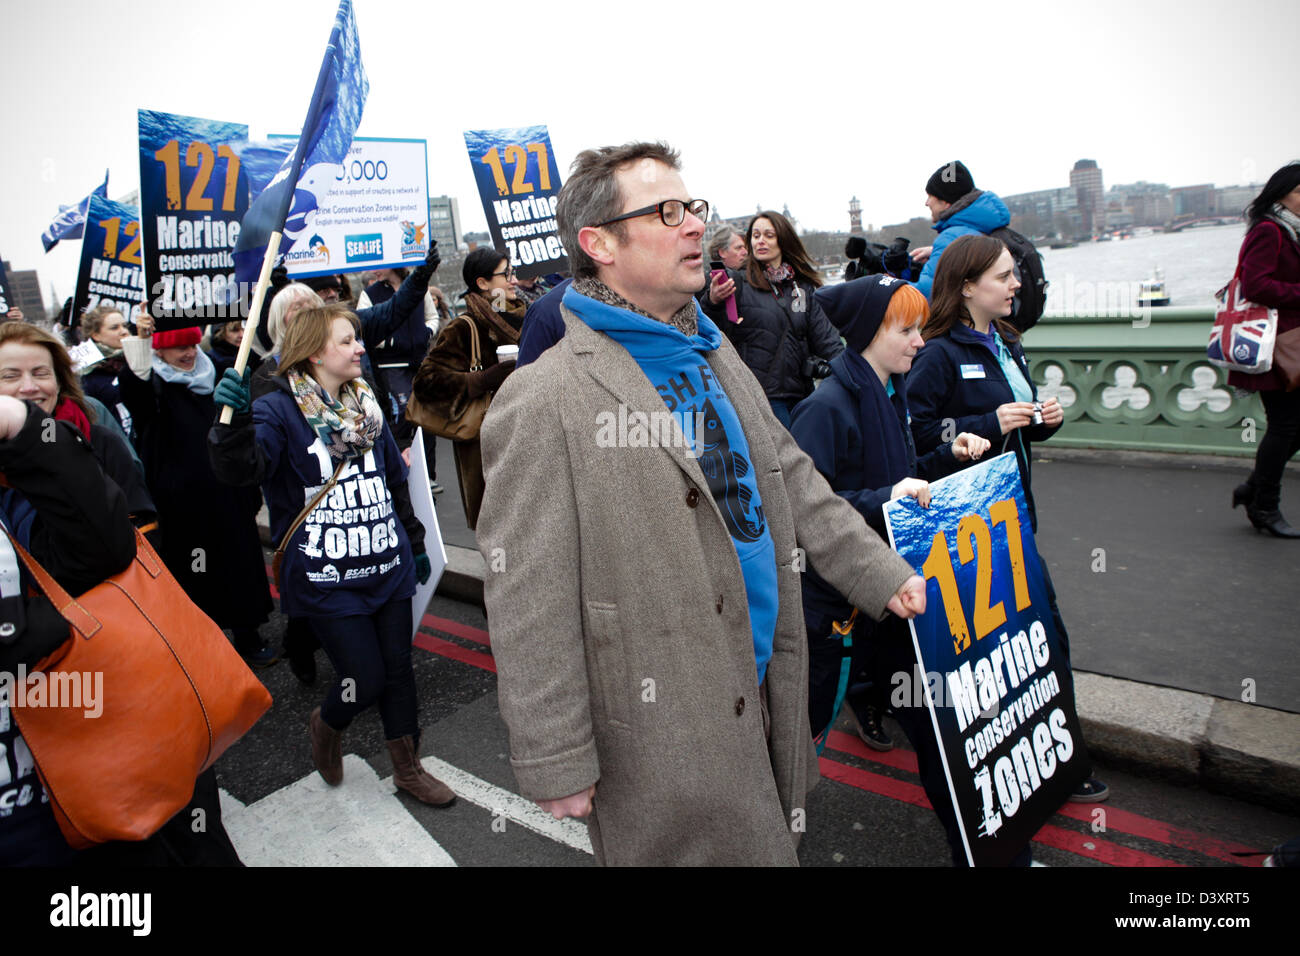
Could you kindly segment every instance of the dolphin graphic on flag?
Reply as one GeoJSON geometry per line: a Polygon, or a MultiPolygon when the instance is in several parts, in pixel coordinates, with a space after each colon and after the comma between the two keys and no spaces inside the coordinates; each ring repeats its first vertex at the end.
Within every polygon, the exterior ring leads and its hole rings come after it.
{"type": "Polygon", "coordinates": [[[85,219],[92,194],[107,199],[109,172],[106,168],[104,182],[78,203],[70,205],[60,205],[60,211],[40,238],[47,253],[61,240],[66,238],[74,239],[83,237],[85,219]]]}
{"type": "Polygon", "coordinates": [[[334,182],[360,121],[369,86],[362,61],[352,0],[341,0],[299,141],[289,153],[267,187],[249,205],[233,255],[237,282],[256,283],[272,233],[282,233],[276,256],[283,255],[308,228],[319,203],[334,182]]]}

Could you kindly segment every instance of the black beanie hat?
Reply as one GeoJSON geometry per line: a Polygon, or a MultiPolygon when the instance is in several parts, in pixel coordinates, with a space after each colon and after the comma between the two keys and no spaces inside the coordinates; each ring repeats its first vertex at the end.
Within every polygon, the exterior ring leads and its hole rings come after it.
{"type": "Polygon", "coordinates": [[[926,193],[950,203],[955,202],[969,192],[975,189],[973,178],[963,163],[958,160],[938,168],[928,180],[926,186],[926,193]]]}
{"type": "Polygon", "coordinates": [[[892,297],[908,282],[886,275],[872,275],[817,289],[814,298],[827,317],[845,338],[848,348],[859,354],[869,345],[882,323],[892,297]]]}

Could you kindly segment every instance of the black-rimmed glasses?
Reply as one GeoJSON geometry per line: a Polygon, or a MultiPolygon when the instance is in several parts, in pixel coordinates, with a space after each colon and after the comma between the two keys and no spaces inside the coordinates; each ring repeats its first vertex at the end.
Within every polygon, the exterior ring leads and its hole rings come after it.
{"type": "Polygon", "coordinates": [[[708,202],[703,200],[683,200],[671,199],[625,213],[601,223],[595,224],[595,228],[653,213],[657,213],[665,226],[676,227],[681,225],[688,211],[701,220],[707,220],[709,207],[708,202]]]}
{"type": "Polygon", "coordinates": [[[493,272],[491,277],[502,277],[513,278],[515,274],[513,267],[507,267],[507,269],[499,272],[493,272]]]}

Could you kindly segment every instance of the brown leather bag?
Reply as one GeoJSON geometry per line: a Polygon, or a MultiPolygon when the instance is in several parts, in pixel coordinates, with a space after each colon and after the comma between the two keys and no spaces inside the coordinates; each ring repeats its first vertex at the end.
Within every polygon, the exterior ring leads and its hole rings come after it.
{"type": "MultiPolygon", "coordinates": [[[[449,402],[435,404],[421,401],[413,390],[406,411],[407,419],[437,435],[457,441],[472,441],[478,438],[482,423],[493,396],[489,392],[472,399],[462,392],[449,402]]],[[[469,372],[479,371],[483,368],[478,328],[472,318],[466,316],[461,319],[469,324],[471,349],[469,372]]]]}
{"type": "Polygon", "coordinates": [[[1300,387],[1300,327],[1277,335],[1273,351],[1273,370],[1279,373],[1287,382],[1286,391],[1293,391],[1300,387]]]}
{"type": "Polygon", "coordinates": [[[137,553],[130,566],[74,600],[10,534],[14,548],[37,586],[71,626],[70,640],[39,664],[15,690],[27,703],[10,710],[32,755],[61,831],[72,848],[83,848],[112,840],[143,840],[155,832],[191,800],[197,776],[209,767],[269,709],[272,699],[217,625],[193,604],[143,536],[136,531],[137,553]],[[100,689],[92,708],[87,700],[87,681],[100,689]],[[35,706],[33,693],[44,684],[44,706],[35,706]]]}

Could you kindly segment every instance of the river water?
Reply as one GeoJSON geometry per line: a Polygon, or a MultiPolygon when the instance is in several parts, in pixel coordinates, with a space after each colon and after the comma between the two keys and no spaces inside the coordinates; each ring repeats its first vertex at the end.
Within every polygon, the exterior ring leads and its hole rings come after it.
{"type": "Polygon", "coordinates": [[[1156,267],[1162,270],[1171,306],[1214,306],[1213,294],[1231,279],[1245,228],[1244,222],[1232,225],[1188,229],[1178,233],[1161,233],[1124,240],[1085,243],[1073,248],[1053,250],[1039,246],[1049,284],[1047,309],[1053,311],[1091,312],[1091,300],[1099,304],[1137,294],[1137,283],[1150,278],[1156,267]]]}

